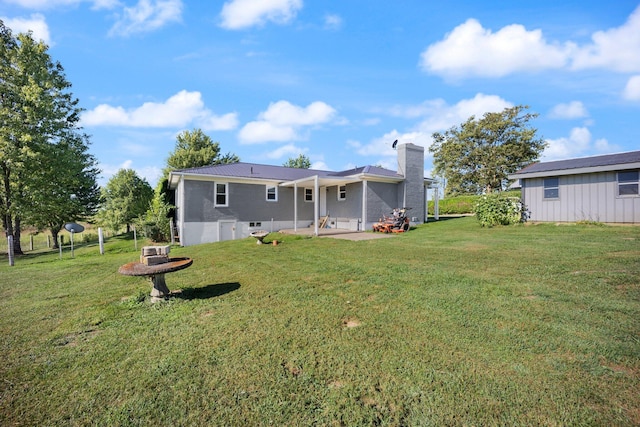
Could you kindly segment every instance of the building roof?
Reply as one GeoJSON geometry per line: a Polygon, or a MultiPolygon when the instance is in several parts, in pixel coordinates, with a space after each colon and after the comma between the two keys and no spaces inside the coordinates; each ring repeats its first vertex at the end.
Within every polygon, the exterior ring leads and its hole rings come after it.
{"type": "Polygon", "coordinates": [[[338,172],[313,169],[291,168],[289,167],[239,162],[230,164],[212,165],[195,168],[176,170],[170,173],[169,183],[172,188],[177,184],[180,176],[189,176],[194,177],[199,176],[203,178],[220,177],[244,180],[261,180],[283,182],[299,181],[312,178],[316,176],[322,179],[336,179],[334,180],[353,178],[364,175],[387,179],[402,180],[403,176],[394,171],[374,166],[366,166],[338,172]]]}
{"type": "Polygon", "coordinates": [[[509,176],[510,179],[531,178],[546,176],[565,175],[569,175],[610,171],[619,170],[624,170],[640,168],[640,151],[628,152],[563,160],[547,162],[541,162],[532,164],[509,176]]]}

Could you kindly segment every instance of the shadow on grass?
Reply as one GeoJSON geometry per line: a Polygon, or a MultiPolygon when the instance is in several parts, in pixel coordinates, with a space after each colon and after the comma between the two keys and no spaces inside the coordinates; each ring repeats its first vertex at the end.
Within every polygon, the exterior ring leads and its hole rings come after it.
{"type": "Polygon", "coordinates": [[[183,288],[181,292],[171,295],[177,298],[187,300],[205,299],[214,298],[235,291],[240,288],[241,285],[237,282],[229,282],[231,283],[212,284],[197,288],[183,288]]]}

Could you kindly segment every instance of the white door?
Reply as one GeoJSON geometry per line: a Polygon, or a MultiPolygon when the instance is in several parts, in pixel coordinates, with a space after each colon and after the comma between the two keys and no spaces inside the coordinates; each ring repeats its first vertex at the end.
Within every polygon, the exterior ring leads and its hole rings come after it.
{"type": "Polygon", "coordinates": [[[219,221],[219,241],[232,240],[235,238],[235,229],[236,225],[235,221],[219,221]]]}

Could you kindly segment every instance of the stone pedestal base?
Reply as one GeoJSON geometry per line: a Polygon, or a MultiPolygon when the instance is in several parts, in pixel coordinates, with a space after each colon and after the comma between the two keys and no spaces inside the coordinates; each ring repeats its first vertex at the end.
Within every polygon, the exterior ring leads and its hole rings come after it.
{"type": "Polygon", "coordinates": [[[149,279],[152,285],[151,296],[151,301],[155,302],[163,300],[169,296],[170,291],[167,286],[165,280],[165,274],[158,274],[149,276],[149,279]]]}

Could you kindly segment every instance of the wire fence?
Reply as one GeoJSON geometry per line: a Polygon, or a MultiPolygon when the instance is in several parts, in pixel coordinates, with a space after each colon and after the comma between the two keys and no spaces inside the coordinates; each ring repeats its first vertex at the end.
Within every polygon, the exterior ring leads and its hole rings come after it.
{"type": "MultiPolygon", "coordinates": [[[[22,233],[20,241],[22,251],[26,254],[32,252],[40,252],[48,250],[53,250],[54,244],[53,237],[48,233],[22,233]]],[[[91,243],[99,243],[98,231],[96,229],[73,234],[74,244],[91,243]]],[[[65,247],[70,245],[71,237],[69,233],[63,232],[58,233],[58,241],[61,246],[65,247]]],[[[0,253],[8,254],[8,237],[0,238],[0,253]]],[[[103,235],[105,239],[114,235],[114,233],[109,233],[104,230],[103,235]]]]}

